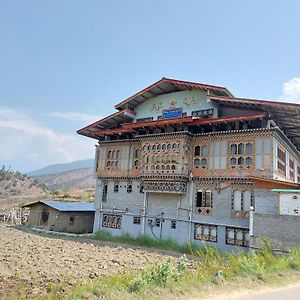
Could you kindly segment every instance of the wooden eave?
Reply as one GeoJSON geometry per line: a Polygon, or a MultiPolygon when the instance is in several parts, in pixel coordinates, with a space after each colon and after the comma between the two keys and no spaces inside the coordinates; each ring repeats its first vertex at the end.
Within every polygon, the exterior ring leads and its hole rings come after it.
{"type": "Polygon", "coordinates": [[[255,183],[256,188],[265,189],[285,188],[287,188],[292,189],[290,188],[296,189],[294,188],[298,189],[300,188],[300,184],[292,182],[285,181],[274,179],[265,178],[252,176],[249,176],[249,179],[253,180],[255,183]]]}
{"type": "Polygon", "coordinates": [[[95,136],[95,132],[96,132],[103,129],[104,130],[110,128],[118,127],[119,124],[123,123],[127,120],[131,120],[131,116],[135,116],[136,114],[135,112],[129,109],[124,109],[124,110],[114,113],[104,118],[85,127],[77,131],[77,133],[83,135],[94,138],[95,136]]]}
{"type": "Polygon", "coordinates": [[[208,96],[208,99],[218,103],[219,105],[224,106],[234,107],[240,109],[244,109],[260,111],[272,115],[272,118],[276,123],[285,133],[288,138],[292,140],[295,145],[299,148],[300,146],[300,104],[292,103],[281,102],[266,100],[251,99],[241,98],[219,97],[213,96],[208,96]]]}
{"type": "Polygon", "coordinates": [[[265,113],[260,113],[258,114],[253,114],[239,115],[227,117],[214,118],[200,117],[191,117],[193,116],[184,117],[169,119],[158,120],[145,122],[140,122],[126,123],[122,124],[120,128],[105,129],[103,130],[97,130],[91,133],[92,137],[107,135],[112,135],[125,133],[129,133],[136,129],[151,128],[182,124],[189,126],[195,126],[211,124],[224,123],[236,121],[245,121],[264,118],[269,115],[265,113]]]}
{"type": "Polygon", "coordinates": [[[194,125],[202,125],[209,124],[224,123],[236,121],[247,121],[257,119],[262,119],[269,116],[265,113],[260,113],[258,114],[252,114],[238,115],[226,117],[212,118],[207,119],[203,119],[193,120],[191,123],[187,124],[191,126],[194,125]]]}
{"type": "Polygon", "coordinates": [[[163,77],[163,78],[153,84],[138,92],[132,96],[122,101],[115,106],[116,109],[123,109],[128,107],[133,108],[138,105],[149,99],[163,94],[167,94],[173,92],[181,91],[186,90],[198,90],[211,91],[219,95],[233,97],[233,95],[224,87],[205,84],[186,81],[172,79],[163,77]]]}

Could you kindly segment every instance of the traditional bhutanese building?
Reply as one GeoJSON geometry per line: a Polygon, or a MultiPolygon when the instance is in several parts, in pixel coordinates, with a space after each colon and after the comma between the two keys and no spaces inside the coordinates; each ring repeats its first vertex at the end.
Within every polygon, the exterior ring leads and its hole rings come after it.
{"type": "Polygon", "coordinates": [[[234,250],[238,246],[249,247],[249,231],[253,235],[253,220],[250,216],[250,206],[256,214],[268,215],[278,211],[278,199],[272,188],[298,189],[300,181],[300,155],[298,150],[300,146],[300,105],[288,103],[239,98],[234,97],[232,93],[224,87],[164,78],[162,79],[121,102],[116,105],[117,112],[79,130],[79,134],[95,139],[100,143],[96,146],[95,167],[97,178],[95,201],[95,213],[94,232],[98,230],[106,230],[115,235],[127,233],[133,236],[145,234],[158,239],[174,239],[181,243],[192,242],[200,245],[203,241],[222,250],[234,250]]]}

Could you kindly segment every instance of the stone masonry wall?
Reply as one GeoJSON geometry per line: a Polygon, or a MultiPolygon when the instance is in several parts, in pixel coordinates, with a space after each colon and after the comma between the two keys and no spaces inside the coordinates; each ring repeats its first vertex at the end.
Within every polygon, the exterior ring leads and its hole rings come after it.
{"type": "Polygon", "coordinates": [[[273,248],[284,250],[293,245],[300,245],[300,216],[275,215],[254,213],[253,224],[253,237],[250,242],[250,246],[261,248],[263,245],[263,239],[266,238],[272,242],[273,248]]]}

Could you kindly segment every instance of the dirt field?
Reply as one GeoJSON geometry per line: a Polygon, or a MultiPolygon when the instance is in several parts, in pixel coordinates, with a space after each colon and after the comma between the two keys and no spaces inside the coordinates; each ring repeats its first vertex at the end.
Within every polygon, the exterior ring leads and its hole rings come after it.
{"type": "Polygon", "coordinates": [[[61,284],[65,289],[79,282],[88,280],[98,276],[109,275],[130,270],[139,270],[150,264],[155,263],[167,257],[156,253],[152,253],[140,248],[136,249],[127,248],[119,246],[110,246],[95,242],[96,244],[71,240],[40,236],[32,233],[25,232],[0,224],[0,299],[16,299],[21,296],[17,296],[18,291],[23,290],[23,297],[34,297],[46,292],[49,287],[49,283],[61,284]]]}

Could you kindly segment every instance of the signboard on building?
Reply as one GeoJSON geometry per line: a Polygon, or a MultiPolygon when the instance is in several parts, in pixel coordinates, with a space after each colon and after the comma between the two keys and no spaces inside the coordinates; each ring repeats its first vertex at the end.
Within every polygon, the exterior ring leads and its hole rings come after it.
{"type": "Polygon", "coordinates": [[[298,193],[280,193],[279,196],[279,213],[282,215],[296,215],[300,216],[300,194],[298,193]]]}
{"type": "Polygon", "coordinates": [[[182,115],[182,108],[177,108],[175,109],[171,109],[163,110],[162,115],[163,119],[176,118],[181,117],[182,115]]]}

